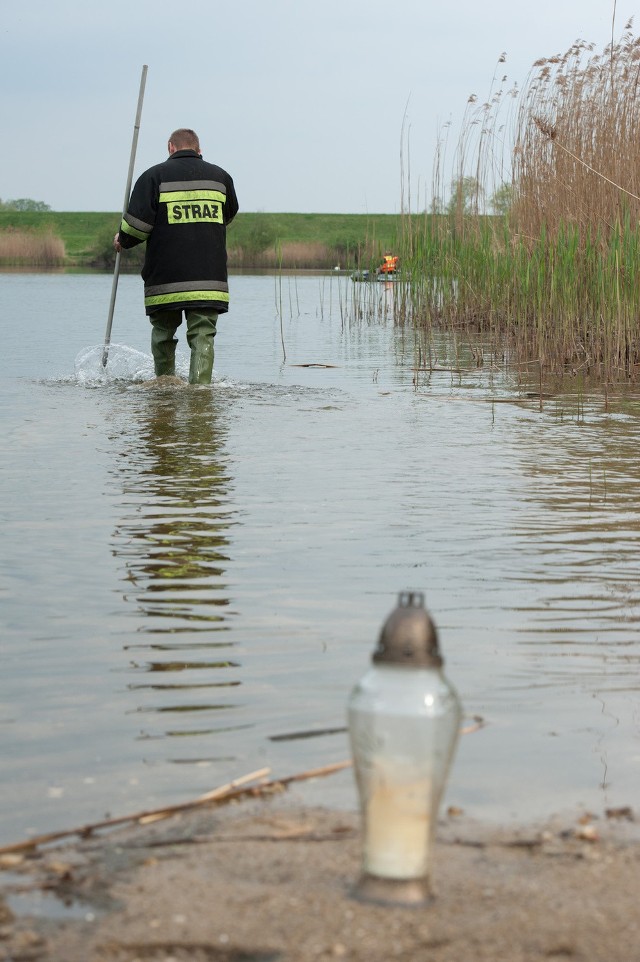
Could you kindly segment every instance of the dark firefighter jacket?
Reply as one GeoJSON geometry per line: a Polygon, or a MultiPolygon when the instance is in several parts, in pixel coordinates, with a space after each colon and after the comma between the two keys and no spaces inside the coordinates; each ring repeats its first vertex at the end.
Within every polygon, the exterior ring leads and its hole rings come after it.
{"type": "Polygon", "coordinates": [[[119,230],[120,244],[126,249],[146,241],[147,245],[142,275],[144,282],[145,310],[148,315],[160,310],[200,308],[205,307],[221,313],[228,311],[229,297],[227,279],[226,228],[239,209],[232,178],[221,167],[205,162],[194,150],[178,150],[165,161],[147,170],[137,180],[119,230]]]}

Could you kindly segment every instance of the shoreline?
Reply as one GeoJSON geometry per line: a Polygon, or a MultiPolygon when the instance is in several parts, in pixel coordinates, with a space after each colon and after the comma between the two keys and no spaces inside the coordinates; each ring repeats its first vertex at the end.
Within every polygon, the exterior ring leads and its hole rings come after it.
{"type": "Polygon", "coordinates": [[[636,888],[640,872],[640,825],[629,808],[578,817],[554,816],[541,823],[496,828],[452,809],[439,820],[431,874],[435,898],[426,908],[387,907],[358,901],[353,894],[361,861],[359,815],[308,805],[297,788],[172,814],[164,820],[113,829],[107,834],[72,840],[0,860],[0,959],[63,962],[325,962],[330,960],[432,962],[532,962],[536,960],[570,959],[576,962],[630,962],[637,957],[640,934],[636,888]]]}

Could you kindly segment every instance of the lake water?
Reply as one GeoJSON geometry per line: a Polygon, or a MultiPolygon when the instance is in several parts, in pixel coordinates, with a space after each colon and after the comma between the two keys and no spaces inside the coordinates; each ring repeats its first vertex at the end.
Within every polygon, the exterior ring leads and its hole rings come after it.
{"type": "MultiPolygon", "coordinates": [[[[422,591],[438,628],[448,676],[459,690],[467,716],[482,716],[486,727],[461,738],[446,801],[488,821],[526,820],[556,812],[634,805],[640,788],[640,544],[640,396],[631,389],[604,398],[570,393],[538,403],[504,370],[475,366],[466,345],[442,338],[434,344],[435,371],[414,377],[414,337],[391,320],[392,289],[356,285],[339,276],[233,276],[231,312],[220,320],[212,388],[149,388],[152,366],[139,277],[120,277],[108,369],[100,364],[112,278],[101,274],[0,274],[2,342],[0,363],[2,693],[0,715],[2,842],[188,799],[265,765],[276,778],[348,758],[344,709],[350,688],[366,670],[381,626],[403,590],[422,591]],[[359,320],[350,298],[367,298],[359,320]]],[[[355,808],[352,774],[348,771],[295,789],[307,802],[355,808]]],[[[188,362],[181,333],[179,366],[186,376],[188,362]]]]}

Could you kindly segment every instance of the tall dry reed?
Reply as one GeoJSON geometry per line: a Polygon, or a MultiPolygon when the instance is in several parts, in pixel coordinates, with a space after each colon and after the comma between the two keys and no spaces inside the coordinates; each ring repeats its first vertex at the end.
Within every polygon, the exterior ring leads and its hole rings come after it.
{"type": "Polygon", "coordinates": [[[272,246],[260,252],[251,251],[246,252],[241,249],[229,249],[229,264],[233,267],[248,267],[268,269],[325,269],[335,266],[335,260],[336,255],[327,245],[317,242],[284,242],[272,246]]]}
{"type": "Polygon", "coordinates": [[[64,242],[50,231],[42,231],[18,230],[10,228],[0,230],[0,265],[11,267],[21,266],[54,267],[63,266],[65,258],[65,247],[64,242]]]}
{"type": "Polygon", "coordinates": [[[606,381],[636,376],[640,369],[640,176],[636,143],[640,126],[640,43],[628,23],[621,40],[608,46],[601,55],[579,40],[565,54],[537,61],[514,114],[510,104],[514,147],[511,159],[513,204],[507,217],[488,217],[482,212],[487,189],[504,171],[505,126],[499,116],[505,99],[500,88],[481,104],[471,97],[455,160],[453,182],[471,176],[476,184],[476,196],[464,205],[454,192],[446,215],[425,214],[422,229],[404,235],[403,254],[407,294],[398,298],[398,316],[425,330],[434,325],[484,332],[508,342],[517,360],[537,362],[544,371],[580,370],[606,381]]]}
{"type": "Polygon", "coordinates": [[[640,128],[640,39],[632,36],[629,23],[621,40],[608,46],[602,54],[593,53],[593,46],[578,40],[565,54],[539,60],[521,104],[514,158],[514,181],[517,186],[513,215],[520,231],[530,237],[539,237],[542,228],[552,237],[569,225],[577,225],[583,238],[589,233],[608,237],[629,218],[636,222],[640,213],[640,169],[638,163],[638,132],[640,128]]]}

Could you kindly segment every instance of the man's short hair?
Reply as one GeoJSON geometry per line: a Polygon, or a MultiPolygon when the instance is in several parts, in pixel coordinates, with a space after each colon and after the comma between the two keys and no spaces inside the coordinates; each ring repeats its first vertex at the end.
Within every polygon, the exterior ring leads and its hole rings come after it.
{"type": "Polygon", "coordinates": [[[178,150],[185,149],[190,149],[199,152],[200,148],[199,139],[194,130],[186,128],[179,128],[172,133],[169,138],[169,142],[173,144],[178,150]]]}

